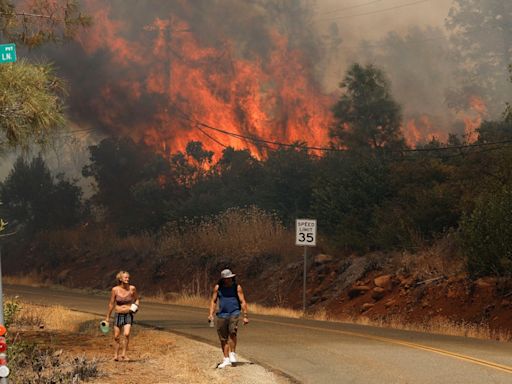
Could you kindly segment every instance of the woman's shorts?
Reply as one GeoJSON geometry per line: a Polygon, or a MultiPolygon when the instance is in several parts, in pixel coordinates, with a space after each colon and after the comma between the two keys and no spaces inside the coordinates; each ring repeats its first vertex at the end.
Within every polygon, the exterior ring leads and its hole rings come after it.
{"type": "Polygon", "coordinates": [[[133,324],[133,315],[132,313],[128,313],[124,314],[116,313],[115,318],[115,326],[121,328],[125,325],[129,325],[133,324]]]}
{"type": "Polygon", "coordinates": [[[217,317],[217,331],[220,341],[226,342],[231,334],[236,336],[238,327],[239,320],[239,316],[234,317],[224,318],[217,317]]]}

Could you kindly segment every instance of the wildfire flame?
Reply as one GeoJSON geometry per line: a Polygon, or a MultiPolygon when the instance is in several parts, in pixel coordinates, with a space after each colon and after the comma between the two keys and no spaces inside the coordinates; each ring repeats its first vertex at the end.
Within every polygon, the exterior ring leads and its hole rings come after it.
{"type": "Polygon", "coordinates": [[[471,115],[462,116],[465,124],[465,134],[467,142],[472,143],[478,139],[478,135],[477,130],[480,126],[482,122],[483,118],[487,113],[487,107],[482,99],[476,96],[471,96],[468,103],[472,111],[471,115]]]}
{"type": "Polygon", "coordinates": [[[409,146],[413,147],[420,142],[428,142],[434,139],[441,141],[446,141],[448,137],[446,133],[434,127],[429,116],[424,114],[416,118],[412,118],[408,119],[403,130],[404,137],[406,142],[409,146]]]}
{"type": "Polygon", "coordinates": [[[105,79],[91,107],[100,123],[114,133],[128,135],[144,141],[160,151],[183,150],[190,140],[200,140],[209,148],[219,153],[225,145],[240,148],[250,148],[253,153],[263,153],[265,148],[250,140],[244,140],[212,130],[208,126],[248,137],[257,137],[272,141],[285,142],[306,141],[309,145],[324,146],[328,143],[327,129],[331,119],[330,108],[334,101],[332,96],[325,95],[313,75],[304,53],[290,47],[287,37],[275,30],[269,31],[270,53],[266,55],[242,55],[236,40],[223,36],[215,46],[201,41],[194,33],[189,22],[174,14],[156,16],[139,31],[139,36],[136,40],[126,37],[131,26],[126,22],[113,17],[111,10],[104,1],[87,0],[87,9],[95,21],[94,26],[81,36],[81,45],[88,55],[107,55],[109,65],[116,68],[120,76],[105,79]],[[130,119],[129,114],[138,114],[130,119]]]}
{"type": "MultiPolygon", "coordinates": [[[[70,110],[76,119],[112,135],[127,136],[144,142],[164,154],[184,150],[189,141],[200,141],[217,154],[226,146],[242,149],[247,148],[258,157],[264,155],[267,144],[252,139],[259,138],[272,142],[289,143],[299,141],[315,147],[326,147],[329,143],[328,130],[332,123],[331,108],[337,100],[335,96],[325,94],[316,75],[320,68],[311,48],[286,27],[279,26],[280,15],[274,16],[275,8],[267,8],[257,2],[219,2],[212,5],[207,1],[153,1],[151,7],[145,7],[141,2],[124,0],[84,0],[85,12],[93,17],[94,24],[80,36],[80,42],[53,53],[66,78],[70,78],[73,85],[70,110]],[[228,5],[234,9],[229,17],[222,16],[228,5]],[[236,6],[251,12],[239,12],[237,21],[236,6]]],[[[429,115],[415,113],[413,118],[408,118],[402,128],[407,143],[411,146],[436,138],[443,142],[447,139],[446,124],[429,115]]],[[[476,130],[486,112],[486,105],[477,97],[470,97],[471,112],[456,118],[465,122],[467,141],[476,141],[476,130]]]]}

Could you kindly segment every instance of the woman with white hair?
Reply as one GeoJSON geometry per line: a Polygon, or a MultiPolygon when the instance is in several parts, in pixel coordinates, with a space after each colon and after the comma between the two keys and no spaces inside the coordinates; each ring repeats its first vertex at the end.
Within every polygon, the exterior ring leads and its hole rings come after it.
{"type": "Polygon", "coordinates": [[[116,276],[118,284],[112,288],[110,300],[108,306],[108,311],[106,321],[108,323],[113,310],[115,310],[114,325],[114,335],[115,347],[114,360],[118,361],[122,360],[127,361],[129,360],[126,354],[128,347],[131,328],[133,321],[133,316],[138,310],[140,300],[135,286],[129,284],[130,276],[128,272],[124,271],[120,271],[116,276]],[[121,330],[123,330],[125,341],[122,348],[121,355],[119,355],[121,330]]]}

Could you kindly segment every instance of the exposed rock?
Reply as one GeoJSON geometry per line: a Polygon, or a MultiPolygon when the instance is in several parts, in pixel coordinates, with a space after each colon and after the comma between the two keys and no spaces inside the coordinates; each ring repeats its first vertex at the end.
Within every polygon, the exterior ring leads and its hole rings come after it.
{"type": "Polygon", "coordinates": [[[374,281],[375,286],[383,288],[388,291],[392,289],[392,282],[391,275],[382,275],[375,278],[374,281]]]}
{"type": "Polygon", "coordinates": [[[392,306],[396,305],[396,301],[394,300],[389,300],[385,302],[384,305],[387,309],[388,308],[392,306]]]}
{"type": "Polygon", "coordinates": [[[411,276],[399,276],[398,278],[401,286],[405,289],[409,289],[414,283],[415,279],[415,277],[411,276]]]}
{"type": "Polygon", "coordinates": [[[479,288],[484,289],[494,287],[496,284],[496,279],[483,277],[475,281],[475,286],[477,286],[479,288]]]}
{"type": "Polygon", "coordinates": [[[372,308],[375,305],[372,303],[364,303],[361,307],[362,311],[367,311],[367,310],[372,308]]]}
{"type": "Polygon", "coordinates": [[[314,258],[314,263],[318,265],[321,264],[325,264],[323,263],[329,262],[333,260],[333,257],[329,255],[325,254],[317,254],[314,258]]]}
{"type": "Polygon", "coordinates": [[[346,261],[348,265],[339,276],[337,280],[339,281],[339,290],[343,291],[351,285],[356,281],[360,279],[366,274],[369,263],[367,259],[363,257],[355,257],[346,261]]]}
{"type": "Polygon", "coordinates": [[[377,301],[381,299],[385,296],[385,289],[381,287],[375,287],[372,291],[371,297],[375,300],[377,301]]]}
{"type": "Polygon", "coordinates": [[[457,291],[455,289],[449,288],[447,293],[446,296],[446,297],[450,299],[457,298],[459,295],[457,291]]]}
{"type": "Polygon", "coordinates": [[[369,286],[361,285],[355,285],[357,286],[353,286],[348,292],[348,295],[350,298],[354,298],[369,291],[370,289],[370,287],[369,286]]]}

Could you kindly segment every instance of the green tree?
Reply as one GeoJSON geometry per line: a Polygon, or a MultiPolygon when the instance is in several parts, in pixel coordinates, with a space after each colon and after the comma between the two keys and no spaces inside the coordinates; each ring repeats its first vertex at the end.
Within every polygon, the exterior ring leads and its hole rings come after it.
{"type": "Polygon", "coordinates": [[[261,186],[263,174],[261,163],[255,158],[251,154],[249,150],[237,150],[231,147],[228,147],[223,150],[222,156],[214,165],[205,176],[197,180],[190,188],[190,197],[183,206],[182,214],[185,216],[199,216],[216,214],[229,208],[236,207],[246,207],[255,204],[256,199],[261,186]]]}
{"type": "Polygon", "coordinates": [[[312,193],[312,203],[311,212],[316,217],[321,218],[319,228],[330,237],[335,244],[349,251],[364,252],[379,247],[371,235],[374,231],[374,211],[391,195],[389,169],[389,165],[379,157],[354,155],[349,153],[339,153],[329,155],[320,160],[312,193]]]}
{"type": "Polygon", "coordinates": [[[403,147],[404,141],[400,130],[401,122],[401,116],[400,107],[393,99],[390,92],[390,86],[383,72],[371,65],[365,67],[356,63],[350,67],[340,87],[345,91],[338,102],[334,105],[333,109],[335,124],[330,130],[330,135],[333,141],[337,146],[355,150],[392,148],[403,147]]]}
{"type": "Polygon", "coordinates": [[[467,256],[468,264],[468,269],[471,275],[475,277],[483,275],[512,275],[512,193],[507,189],[503,189],[500,193],[484,196],[480,199],[472,213],[464,217],[460,226],[460,236],[462,248],[467,256]]]}
{"type": "Polygon", "coordinates": [[[108,221],[117,224],[121,233],[134,233],[147,230],[155,231],[174,215],[184,197],[184,190],[178,183],[170,163],[160,155],[142,142],[137,143],[129,138],[108,138],[103,140],[98,145],[90,146],[90,163],[84,167],[82,172],[85,177],[91,177],[95,179],[96,192],[91,199],[93,203],[105,209],[108,221]]]}
{"type": "Polygon", "coordinates": [[[26,225],[29,230],[37,231],[45,229],[64,228],[78,224],[82,220],[84,211],[81,201],[82,193],[81,189],[72,182],[66,180],[62,174],[54,177],[41,157],[36,157],[29,162],[21,158],[17,160],[7,178],[0,186],[0,197],[4,204],[5,213],[11,222],[16,221],[26,225]]]}
{"type": "Polygon", "coordinates": [[[307,149],[301,147],[300,143],[295,147],[285,148],[269,151],[267,157],[262,163],[262,170],[263,176],[256,195],[255,204],[268,211],[276,212],[283,222],[287,225],[293,224],[296,218],[303,217],[308,213],[310,209],[313,184],[315,177],[315,162],[312,156],[309,154],[307,149]]]}
{"type": "Polygon", "coordinates": [[[375,227],[373,236],[377,244],[384,248],[407,248],[421,246],[444,234],[447,230],[456,227],[462,211],[461,204],[462,187],[456,178],[457,172],[457,166],[451,158],[445,159],[420,153],[401,161],[395,161],[390,165],[389,176],[390,193],[387,199],[377,210],[374,221],[375,227]]]}
{"type": "MultiPolygon", "coordinates": [[[[23,59],[17,63],[0,65],[0,152],[12,147],[25,146],[32,140],[43,143],[52,129],[62,126],[65,122],[63,110],[64,98],[64,82],[56,76],[52,67],[44,64],[30,64],[23,59]]],[[[9,42],[32,48],[48,42],[59,42],[73,37],[79,29],[90,24],[90,18],[82,14],[76,0],[31,0],[24,2],[0,0],[0,43],[9,42]]]]}
{"type": "Polygon", "coordinates": [[[25,146],[33,140],[43,143],[52,129],[63,126],[65,122],[63,109],[64,83],[54,74],[53,67],[46,65],[32,65],[22,59],[19,63],[0,65],[0,150],[18,146],[25,146]]]}

